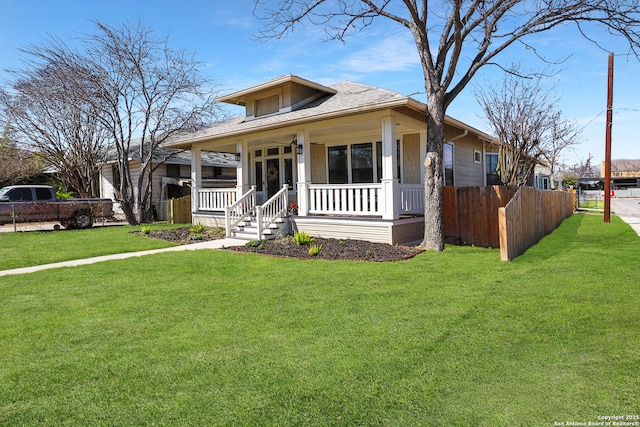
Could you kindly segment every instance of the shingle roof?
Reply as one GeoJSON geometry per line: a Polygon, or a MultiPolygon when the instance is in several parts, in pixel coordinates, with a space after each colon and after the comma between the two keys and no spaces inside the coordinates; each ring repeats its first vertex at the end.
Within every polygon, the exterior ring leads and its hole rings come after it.
{"type": "MultiPolygon", "coordinates": [[[[165,162],[169,164],[191,164],[191,151],[180,150],[162,147],[158,147],[154,152],[153,159],[156,163],[162,161],[169,156],[172,156],[165,162]]],[[[237,165],[234,154],[217,152],[202,151],[202,164],[206,166],[225,167],[236,167],[237,165]]],[[[134,140],[130,146],[129,153],[129,160],[139,161],[139,146],[140,140],[134,140]]],[[[108,164],[116,161],[117,157],[117,151],[114,147],[108,151],[106,160],[108,164]]]]}
{"type": "Polygon", "coordinates": [[[167,145],[175,145],[196,139],[205,139],[210,137],[223,136],[228,134],[247,133],[254,130],[277,127],[281,125],[312,121],[320,117],[339,116],[351,112],[363,112],[403,105],[412,104],[415,108],[427,110],[425,105],[406,96],[389,90],[351,82],[344,81],[328,87],[335,90],[336,94],[328,94],[304,106],[293,111],[255,118],[248,120],[244,117],[237,117],[186,136],[179,137],[167,145]]]}

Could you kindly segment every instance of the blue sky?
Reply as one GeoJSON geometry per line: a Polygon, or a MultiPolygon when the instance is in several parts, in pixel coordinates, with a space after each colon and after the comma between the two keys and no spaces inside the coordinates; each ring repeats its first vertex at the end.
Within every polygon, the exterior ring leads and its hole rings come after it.
{"type": "MultiPolygon", "coordinates": [[[[146,0],[97,2],[82,0],[23,0],[7,2],[3,7],[3,24],[0,28],[0,70],[20,67],[21,47],[42,43],[49,33],[69,42],[82,33],[95,33],[94,19],[117,27],[126,20],[135,22],[139,20],[155,31],[158,37],[168,36],[172,47],[194,52],[197,60],[207,64],[206,72],[214,76],[223,92],[239,90],[290,73],[325,84],[346,80],[387,88],[425,101],[422,72],[411,36],[406,29],[385,19],[379,19],[375,26],[348,39],[346,43],[324,41],[322,28],[307,25],[282,40],[265,42],[252,40],[251,36],[262,24],[252,14],[254,1],[250,0],[184,0],[180,1],[146,0]]],[[[557,87],[561,108],[566,118],[577,120],[583,131],[580,145],[564,155],[570,164],[585,159],[590,152],[596,165],[604,159],[605,116],[607,80],[607,54],[568,29],[561,29],[537,37],[536,43],[550,60],[559,61],[566,58],[557,77],[557,87]]],[[[613,158],[640,158],[638,139],[640,123],[640,101],[637,80],[640,73],[640,64],[636,59],[623,56],[628,50],[623,42],[600,33],[597,39],[616,54],[614,86],[613,158]]],[[[484,69],[449,108],[447,114],[482,130],[488,130],[473,94],[487,82],[499,82],[503,76],[495,66],[484,69]]],[[[503,63],[521,62],[526,69],[541,70],[546,66],[529,51],[516,47],[505,52],[500,58],[503,63]]],[[[0,79],[8,78],[4,72],[0,72],[0,79]]]]}

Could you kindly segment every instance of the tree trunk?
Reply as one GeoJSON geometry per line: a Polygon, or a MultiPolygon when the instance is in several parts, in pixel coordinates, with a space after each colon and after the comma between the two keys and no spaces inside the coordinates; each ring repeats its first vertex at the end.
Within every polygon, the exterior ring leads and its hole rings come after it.
{"type": "Polygon", "coordinates": [[[442,159],[444,135],[444,107],[433,95],[428,102],[427,127],[427,151],[424,163],[425,169],[424,210],[425,226],[424,237],[422,245],[426,250],[444,251],[443,212],[442,204],[443,200],[443,176],[442,159]]]}

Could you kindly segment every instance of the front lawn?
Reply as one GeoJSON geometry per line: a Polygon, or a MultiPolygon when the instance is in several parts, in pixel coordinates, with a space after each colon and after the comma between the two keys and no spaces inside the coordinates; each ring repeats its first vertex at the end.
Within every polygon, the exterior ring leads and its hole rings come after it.
{"type": "MultiPolygon", "coordinates": [[[[106,255],[163,248],[173,246],[175,244],[160,240],[144,238],[130,234],[131,231],[140,231],[143,226],[110,226],[81,230],[37,231],[0,233],[0,270],[4,270],[106,255]]],[[[185,225],[159,224],[152,224],[151,229],[173,228],[185,225]]]]}
{"type": "Polygon", "coordinates": [[[173,425],[456,426],[544,426],[601,421],[597,417],[640,414],[640,309],[640,238],[615,216],[610,224],[603,224],[601,216],[574,215],[553,233],[512,262],[499,262],[499,250],[448,246],[444,253],[425,252],[408,261],[386,263],[283,259],[223,251],[178,252],[0,278],[0,425],[173,425]]]}

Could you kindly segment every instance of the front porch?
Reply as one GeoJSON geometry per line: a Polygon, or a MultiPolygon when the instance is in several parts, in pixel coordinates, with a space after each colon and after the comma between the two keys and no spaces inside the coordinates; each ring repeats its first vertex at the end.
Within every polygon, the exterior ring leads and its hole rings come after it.
{"type": "Polygon", "coordinates": [[[277,193],[262,204],[257,204],[256,187],[252,186],[245,194],[231,188],[193,188],[193,221],[225,228],[229,237],[243,237],[249,240],[259,240],[290,231],[305,231],[314,236],[333,238],[351,238],[391,244],[419,242],[422,238],[424,229],[423,212],[423,186],[418,184],[397,184],[393,186],[397,191],[397,208],[386,208],[396,197],[386,192],[383,184],[308,184],[302,194],[299,190],[294,200],[290,196],[290,188],[285,184],[277,193]],[[397,218],[385,218],[385,212],[397,212],[397,218]],[[290,205],[295,202],[297,213],[291,214],[290,205]]]}

